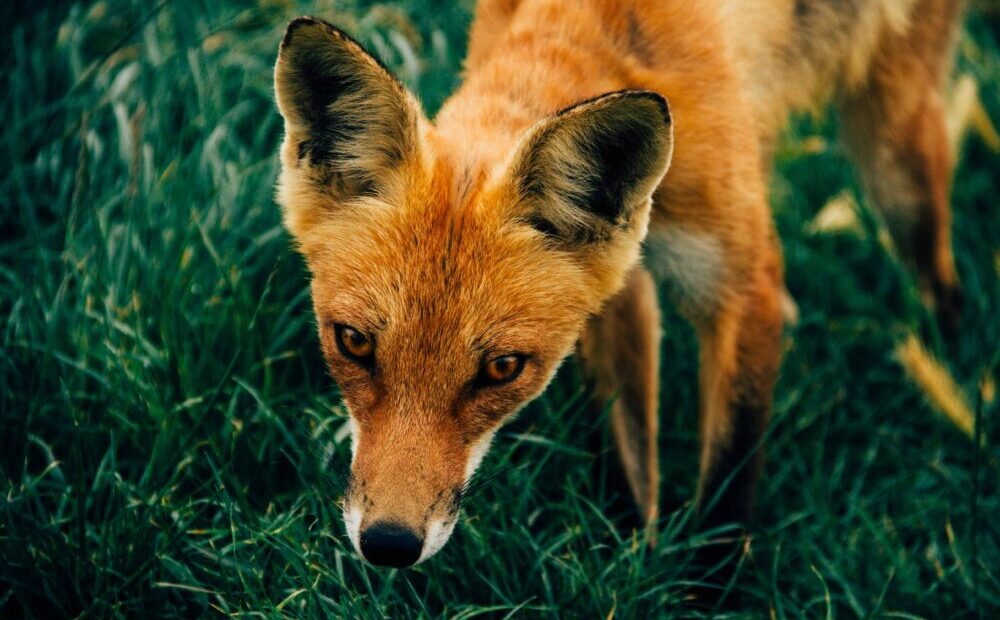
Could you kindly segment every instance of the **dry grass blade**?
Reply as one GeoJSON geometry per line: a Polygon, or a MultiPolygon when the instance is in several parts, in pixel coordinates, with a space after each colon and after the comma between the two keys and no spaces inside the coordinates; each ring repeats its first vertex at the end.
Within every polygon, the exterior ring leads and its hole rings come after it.
{"type": "Polygon", "coordinates": [[[911,381],[921,390],[929,404],[966,435],[972,439],[974,432],[974,415],[963,394],[961,389],[946,368],[926,350],[917,337],[911,333],[903,342],[898,345],[895,351],[896,358],[903,367],[911,381]]]}

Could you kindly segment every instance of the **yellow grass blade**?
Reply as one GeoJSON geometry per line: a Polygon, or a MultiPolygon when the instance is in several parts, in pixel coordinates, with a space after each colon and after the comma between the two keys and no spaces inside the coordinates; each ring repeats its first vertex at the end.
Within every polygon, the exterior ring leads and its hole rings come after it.
{"type": "Polygon", "coordinates": [[[848,232],[860,235],[863,231],[857,215],[858,206],[853,194],[850,190],[845,189],[837,194],[824,205],[807,226],[807,231],[813,234],[848,232]]]}
{"type": "Polygon", "coordinates": [[[1000,152],[1000,135],[997,131],[983,105],[975,78],[968,74],[963,74],[956,81],[950,99],[946,116],[946,124],[949,144],[952,153],[960,154],[960,147],[968,131],[973,130],[992,152],[1000,152]]]}
{"type": "Polygon", "coordinates": [[[895,356],[906,372],[911,381],[923,392],[928,403],[961,431],[972,439],[974,432],[974,416],[959,386],[944,366],[926,351],[916,336],[912,334],[895,348],[895,356]]]}

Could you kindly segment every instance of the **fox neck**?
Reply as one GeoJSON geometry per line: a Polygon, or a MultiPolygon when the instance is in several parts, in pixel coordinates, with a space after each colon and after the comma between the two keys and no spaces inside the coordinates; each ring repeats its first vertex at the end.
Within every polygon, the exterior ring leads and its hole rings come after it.
{"type": "Polygon", "coordinates": [[[525,130],[538,121],[573,104],[625,87],[624,73],[612,45],[596,27],[601,17],[588,2],[543,1],[521,6],[505,25],[501,34],[491,33],[491,37],[472,35],[464,83],[444,104],[435,120],[437,138],[445,143],[448,152],[459,154],[458,167],[467,169],[466,178],[501,164],[525,130]]]}

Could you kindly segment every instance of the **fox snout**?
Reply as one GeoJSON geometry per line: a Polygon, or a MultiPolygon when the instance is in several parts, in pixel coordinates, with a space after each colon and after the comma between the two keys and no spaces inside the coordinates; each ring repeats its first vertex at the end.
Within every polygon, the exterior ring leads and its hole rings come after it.
{"type": "Polygon", "coordinates": [[[382,517],[367,520],[362,512],[359,519],[356,511],[352,514],[345,513],[345,523],[349,530],[350,538],[366,561],[376,566],[405,568],[427,559],[440,550],[451,536],[458,518],[458,498],[460,494],[456,492],[454,503],[443,510],[439,510],[433,505],[421,523],[411,524],[391,518],[382,517]],[[354,533],[350,532],[351,527],[356,528],[354,533]]]}
{"type": "Polygon", "coordinates": [[[399,568],[411,566],[429,558],[442,548],[449,538],[459,517],[463,486],[467,481],[467,452],[458,440],[448,441],[448,432],[434,432],[430,425],[413,423],[408,417],[383,411],[379,417],[385,424],[358,424],[352,438],[354,453],[349,484],[343,503],[344,521],[348,536],[357,552],[372,565],[399,568]]]}
{"type": "Polygon", "coordinates": [[[344,507],[344,520],[348,535],[356,550],[370,563],[376,566],[399,568],[409,567],[430,557],[440,550],[451,536],[458,518],[462,491],[457,488],[447,493],[440,491],[424,510],[415,509],[420,500],[405,489],[398,492],[404,494],[388,496],[385,502],[376,502],[364,491],[349,494],[344,507]]]}

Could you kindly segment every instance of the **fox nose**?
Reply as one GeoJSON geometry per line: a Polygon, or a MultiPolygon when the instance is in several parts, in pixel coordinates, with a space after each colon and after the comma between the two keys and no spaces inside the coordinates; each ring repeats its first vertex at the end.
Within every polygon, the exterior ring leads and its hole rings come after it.
{"type": "Polygon", "coordinates": [[[397,524],[386,522],[376,522],[368,527],[361,533],[360,542],[361,551],[365,559],[373,565],[400,568],[411,566],[419,559],[424,542],[409,529],[397,524]]]}

